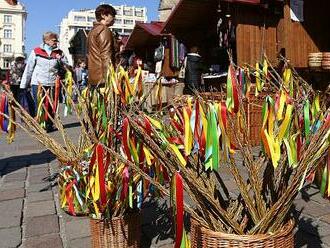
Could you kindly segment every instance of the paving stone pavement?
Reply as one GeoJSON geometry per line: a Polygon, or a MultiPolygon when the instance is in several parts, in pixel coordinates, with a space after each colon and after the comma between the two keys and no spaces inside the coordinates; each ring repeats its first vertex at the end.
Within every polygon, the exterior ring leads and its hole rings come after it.
{"type": "MultiPolygon", "coordinates": [[[[54,181],[47,181],[48,177],[58,171],[58,164],[53,155],[40,144],[22,131],[18,130],[14,144],[7,145],[4,135],[0,136],[0,248],[14,247],[37,248],[45,247],[60,248],[65,247],[80,248],[91,247],[89,220],[85,217],[74,217],[67,214],[59,208],[58,197],[58,188],[54,181]]],[[[296,235],[296,247],[330,247],[330,214],[329,201],[321,198],[316,187],[312,186],[301,192],[295,201],[298,219],[296,235]]],[[[168,200],[155,200],[146,203],[142,209],[143,219],[142,228],[141,247],[166,248],[173,247],[173,234],[171,220],[168,208],[168,200]]],[[[68,132],[71,137],[77,137],[78,129],[76,121],[71,117],[63,120],[68,132]]],[[[232,194],[237,193],[232,178],[224,174],[227,185],[232,185],[230,189],[232,194]]],[[[57,131],[50,134],[58,140],[61,140],[57,131]]]]}

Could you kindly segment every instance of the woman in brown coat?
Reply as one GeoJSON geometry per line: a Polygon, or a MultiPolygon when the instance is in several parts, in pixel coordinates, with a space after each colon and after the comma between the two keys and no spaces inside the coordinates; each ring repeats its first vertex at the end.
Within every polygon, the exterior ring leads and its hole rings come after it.
{"type": "Polygon", "coordinates": [[[105,4],[100,4],[96,9],[95,13],[96,21],[92,29],[88,35],[88,66],[89,74],[88,83],[91,85],[104,84],[106,76],[108,67],[111,62],[115,66],[115,43],[113,35],[109,27],[113,25],[115,19],[116,11],[111,5],[105,4]]]}

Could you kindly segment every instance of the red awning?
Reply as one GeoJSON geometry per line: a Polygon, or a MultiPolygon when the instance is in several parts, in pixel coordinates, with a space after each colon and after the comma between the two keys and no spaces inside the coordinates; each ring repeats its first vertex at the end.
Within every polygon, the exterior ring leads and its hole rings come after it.
{"type": "Polygon", "coordinates": [[[150,23],[136,23],[136,24],[132,32],[127,41],[125,48],[128,49],[133,49],[137,47],[146,47],[150,45],[152,45],[159,42],[159,37],[161,36],[161,32],[163,28],[164,23],[162,22],[152,22],[150,23]]]}
{"type": "Polygon", "coordinates": [[[6,1],[9,5],[13,5],[13,6],[17,5],[17,0],[6,0],[6,1]]]}

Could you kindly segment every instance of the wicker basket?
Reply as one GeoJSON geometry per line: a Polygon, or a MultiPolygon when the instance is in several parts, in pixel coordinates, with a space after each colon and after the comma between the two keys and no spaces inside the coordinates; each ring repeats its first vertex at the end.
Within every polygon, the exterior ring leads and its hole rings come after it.
{"type": "Polygon", "coordinates": [[[245,235],[225,234],[227,233],[216,232],[209,230],[200,226],[196,220],[192,220],[191,225],[191,247],[194,248],[234,248],[247,248],[251,247],[256,248],[294,248],[294,237],[293,233],[294,221],[289,221],[284,227],[278,231],[272,234],[245,235]]]}
{"type": "Polygon", "coordinates": [[[140,247],[141,225],[141,221],[140,214],[136,213],[137,214],[130,214],[123,217],[116,217],[109,220],[100,220],[90,219],[90,223],[92,240],[92,248],[136,248],[140,247]]]}
{"type": "Polygon", "coordinates": [[[267,90],[266,90],[262,92],[257,96],[254,95],[254,88],[251,88],[251,90],[250,95],[248,100],[244,102],[245,106],[244,107],[247,120],[248,132],[249,141],[252,146],[256,146],[260,145],[261,137],[260,139],[260,134],[262,126],[262,107],[264,102],[267,95],[273,95],[271,91],[267,90]]]}
{"type": "MultiPolygon", "coordinates": [[[[252,146],[256,146],[260,145],[260,131],[262,127],[262,109],[263,103],[267,95],[273,95],[273,93],[267,88],[257,96],[254,95],[255,87],[253,84],[250,91],[249,98],[244,100],[243,104],[244,104],[245,113],[247,120],[249,142],[252,146]]],[[[203,99],[213,101],[226,101],[226,92],[206,92],[201,94],[203,99]]],[[[229,132],[230,137],[234,135],[229,132]]]]}

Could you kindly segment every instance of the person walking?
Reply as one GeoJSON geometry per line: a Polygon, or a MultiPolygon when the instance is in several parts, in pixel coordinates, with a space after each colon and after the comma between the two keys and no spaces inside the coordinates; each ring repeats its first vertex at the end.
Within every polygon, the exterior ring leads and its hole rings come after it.
{"type": "Polygon", "coordinates": [[[96,8],[95,13],[96,21],[93,26],[92,30],[88,33],[88,69],[89,73],[88,82],[91,86],[101,85],[105,83],[108,67],[111,62],[114,67],[115,65],[115,57],[116,53],[115,48],[116,47],[115,42],[112,31],[108,28],[114,24],[116,14],[116,10],[110,5],[106,4],[101,4],[96,8]]]}
{"type": "MultiPolygon", "coordinates": [[[[43,42],[40,46],[33,49],[28,58],[26,67],[25,68],[20,85],[20,89],[25,89],[31,85],[33,99],[34,99],[35,114],[37,114],[38,106],[38,95],[43,96],[45,92],[41,89],[38,93],[39,85],[43,87],[48,94],[49,97],[45,97],[45,105],[48,106],[48,112],[53,118],[56,109],[51,108],[50,100],[51,102],[52,100],[53,106],[57,106],[58,96],[60,92],[55,93],[55,84],[58,79],[60,73],[64,71],[64,64],[67,64],[67,60],[62,51],[57,47],[58,41],[58,35],[53,32],[47,32],[43,34],[43,42]]],[[[48,132],[53,130],[53,124],[46,113],[44,120],[44,127],[48,132]]],[[[59,89],[58,85],[57,85],[57,92],[59,89]]]]}
{"type": "Polygon", "coordinates": [[[13,94],[13,95],[17,102],[18,100],[19,102],[19,90],[21,81],[24,71],[26,65],[25,62],[25,58],[21,56],[17,57],[16,57],[14,61],[10,64],[10,70],[9,81],[10,89],[13,94]]]}

